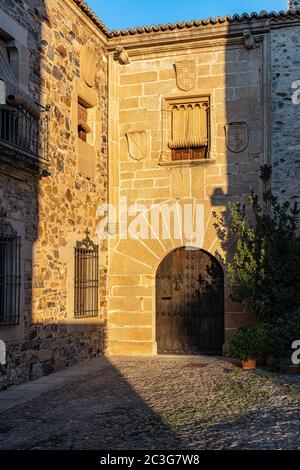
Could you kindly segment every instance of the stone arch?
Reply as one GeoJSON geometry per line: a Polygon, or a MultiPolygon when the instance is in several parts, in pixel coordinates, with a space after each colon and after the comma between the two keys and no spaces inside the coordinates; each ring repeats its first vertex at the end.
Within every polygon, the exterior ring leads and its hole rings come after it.
{"type": "Polygon", "coordinates": [[[217,258],[205,250],[189,246],[177,248],[167,255],[159,265],[156,275],[156,334],[157,350],[159,354],[198,354],[219,355],[223,353],[224,339],[224,271],[217,258]]]}
{"type": "MultiPolygon", "coordinates": [[[[184,237],[176,239],[172,235],[167,239],[162,239],[161,235],[148,228],[153,237],[146,239],[122,239],[110,241],[110,266],[108,279],[109,285],[108,316],[108,354],[141,355],[150,355],[158,353],[155,337],[155,280],[157,268],[161,262],[169,253],[178,248],[186,246],[191,246],[211,252],[220,250],[220,246],[214,225],[213,211],[208,200],[193,198],[184,198],[182,199],[171,199],[156,206],[160,208],[163,204],[176,205],[182,209],[185,204],[192,204],[192,220],[195,225],[196,209],[196,204],[202,205],[204,209],[203,228],[203,236],[199,243],[184,237]]],[[[150,208],[141,217],[150,223],[150,208]]],[[[163,214],[161,224],[167,224],[167,220],[163,214]]]]}

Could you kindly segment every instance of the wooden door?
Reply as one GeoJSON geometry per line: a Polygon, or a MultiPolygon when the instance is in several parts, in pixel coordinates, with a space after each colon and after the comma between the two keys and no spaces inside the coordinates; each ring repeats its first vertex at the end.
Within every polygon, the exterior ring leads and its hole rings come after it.
{"type": "Polygon", "coordinates": [[[224,280],[223,271],[217,260],[205,251],[180,248],[169,254],[163,261],[158,269],[156,279],[156,336],[159,354],[196,354],[221,355],[224,342],[224,280]]]}

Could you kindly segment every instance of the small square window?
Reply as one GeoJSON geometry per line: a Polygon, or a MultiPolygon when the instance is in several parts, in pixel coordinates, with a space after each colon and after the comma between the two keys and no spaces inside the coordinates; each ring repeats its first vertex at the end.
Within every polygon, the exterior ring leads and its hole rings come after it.
{"type": "Polygon", "coordinates": [[[210,139],[209,97],[186,97],[184,98],[174,98],[166,99],[164,104],[163,135],[163,143],[162,162],[191,161],[207,159],[209,155],[210,139]]]}
{"type": "Polygon", "coordinates": [[[171,118],[171,138],[168,143],[168,145],[172,153],[172,160],[184,160],[205,158],[207,153],[208,143],[207,112],[207,108],[206,104],[196,103],[182,103],[180,104],[173,104],[170,106],[171,118]]]}
{"type": "Polygon", "coordinates": [[[78,138],[85,142],[87,141],[87,135],[91,133],[91,129],[88,123],[88,111],[89,107],[82,101],[78,100],[78,138]]]}

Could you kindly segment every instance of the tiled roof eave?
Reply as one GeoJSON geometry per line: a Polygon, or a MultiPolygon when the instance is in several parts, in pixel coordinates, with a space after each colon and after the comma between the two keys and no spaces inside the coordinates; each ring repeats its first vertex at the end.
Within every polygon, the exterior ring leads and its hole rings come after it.
{"type": "Polygon", "coordinates": [[[116,30],[109,30],[91,9],[85,1],[81,0],[72,0],[101,31],[107,38],[127,37],[145,34],[158,33],[172,31],[189,30],[204,27],[216,25],[235,24],[249,22],[255,20],[268,20],[272,23],[288,22],[289,20],[300,19],[300,12],[288,11],[271,12],[263,11],[259,13],[254,12],[249,14],[245,13],[241,15],[237,15],[197,20],[177,22],[173,24],[144,26],[142,27],[129,28],[125,30],[120,29],[116,30]]]}
{"type": "Polygon", "coordinates": [[[189,30],[204,27],[217,25],[234,24],[249,22],[255,20],[268,20],[271,22],[276,22],[292,20],[298,18],[300,19],[300,12],[287,12],[283,11],[277,12],[269,12],[263,11],[259,13],[255,13],[229,16],[213,18],[210,18],[206,20],[193,20],[189,22],[185,21],[181,23],[168,24],[155,26],[153,25],[149,26],[137,27],[133,29],[119,30],[110,30],[110,38],[123,37],[127,37],[137,35],[172,31],[189,30]]]}
{"type": "Polygon", "coordinates": [[[110,32],[106,26],[104,24],[92,10],[86,2],[82,0],[73,0],[73,1],[80,9],[95,25],[106,37],[110,37],[110,32]]]}

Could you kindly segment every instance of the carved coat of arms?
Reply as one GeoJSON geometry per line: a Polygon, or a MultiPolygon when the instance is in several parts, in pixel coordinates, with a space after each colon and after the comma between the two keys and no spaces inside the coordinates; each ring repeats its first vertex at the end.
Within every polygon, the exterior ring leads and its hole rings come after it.
{"type": "Polygon", "coordinates": [[[128,152],[131,158],[138,161],[143,160],[147,155],[148,149],[147,140],[147,136],[146,131],[135,131],[133,132],[129,132],[126,134],[128,146],[128,152]]]}
{"type": "Polygon", "coordinates": [[[81,71],[82,77],[85,82],[90,88],[94,86],[95,82],[95,78],[97,69],[98,58],[96,54],[91,51],[87,46],[84,46],[82,50],[81,57],[81,71]]]}
{"type": "Polygon", "coordinates": [[[249,139],[248,126],[247,122],[232,122],[225,125],[226,143],[227,147],[231,152],[236,153],[240,153],[244,151],[248,147],[249,139]]]}
{"type": "Polygon", "coordinates": [[[177,84],[178,88],[184,91],[188,91],[195,87],[196,83],[196,63],[194,59],[185,59],[176,62],[176,74],[177,84]]]}

